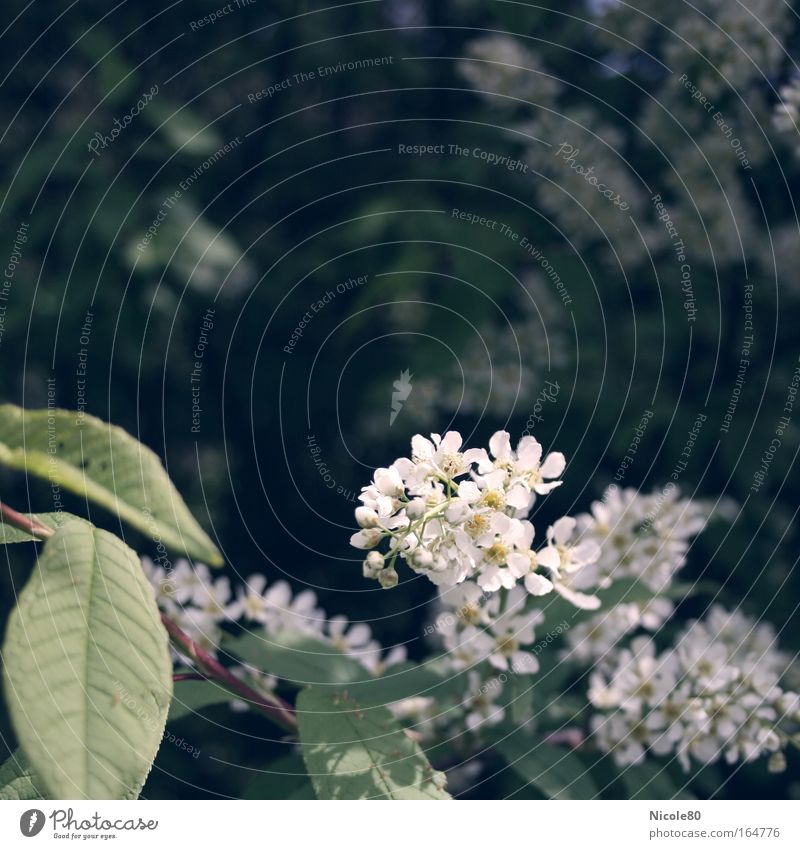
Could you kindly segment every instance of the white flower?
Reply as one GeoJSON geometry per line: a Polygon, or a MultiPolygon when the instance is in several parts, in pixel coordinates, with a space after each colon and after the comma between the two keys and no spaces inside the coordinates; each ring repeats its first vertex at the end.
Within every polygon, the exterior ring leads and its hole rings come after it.
{"type": "Polygon", "coordinates": [[[333,646],[343,653],[349,654],[363,648],[369,644],[372,638],[371,628],[364,623],[356,623],[350,624],[348,618],[342,615],[338,615],[331,618],[326,624],[326,631],[328,639],[333,646]]]}
{"type": "Polygon", "coordinates": [[[563,658],[582,662],[591,662],[602,658],[626,636],[641,627],[650,631],[656,631],[672,613],[674,605],[669,599],[655,598],[648,602],[619,604],[609,609],[600,611],[588,621],[577,624],[570,629],[566,637],[569,647],[563,654],[563,658]]]}
{"type": "Polygon", "coordinates": [[[541,444],[532,436],[525,436],[519,441],[516,451],[512,450],[508,433],[500,430],[491,439],[489,445],[491,454],[494,458],[493,462],[487,460],[479,464],[479,471],[483,474],[499,469],[505,470],[511,488],[516,485],[521,485],[531,493],[546,494],[561,485],[562,481],[552,480],[562,474],[566,465],[564,455],[558,452],[551,453],[540,463],[543,451],[541,444]]]}
{"type": "Polygon", "coordinates": [[[358,508],[357,518],[362,528],[350,539],[353,546],[362,549],[376,549],[388,538],[387,552],[378,552],[363,563],[364,576],[375,578],[387,589],[399,581],[394,566],[399,559],[443,589],[472,578],[485,593],[512,589],[522,581],[530,595],[544,595],[554,589],[577,606],[593,610],[600,601],[580,591],[592,585],[595,573],[577,574],[600,557],[598,543],[590,538],[570,542],[577,521],[565,517],[550,529],[548,544],[538,555],[532,548],[535,528],[525,519],[536,495],[548,493],[562,482],[554,479],[566,468],[563,455],[555,451],[542,460],[542,445],[532,436],[523,437],[513,451],[508,432],[498,431],[490,439],[491,458],[483,449],[462,450],[462,437],[452,430],[442,437],[433,433],[430,440],[416,434],[412,439],[412,459],[399,458],[387,469],[378,469],[373,484],[361,491],[364,507],[358,508]],[[391,566],[379,568],[379,557],[386,557],[391,566]]]}
{"type": "Polygon", "coordinates": [[[535,655],[524,650],[525,646],[533,644],[535,640],[534,627],[543,621],[543,613],[537,609],[526,613],[524,609],[527,599],[527,593],[520,587],[516,587],[507,593],[504,600],[505,608],[501,611],[501,598],[495,595],[487,604],[490,620],[489,631],[494,641],[493,650],[488,659],[495,668],[502,670],[510,669],[516,674],[532,674],[538,671],[540,665],[535,655]]]}
{"type": "Polygon", "coordinates": [[[436,620],[437,631],[442,634],[450,663],[454,669],[472,668],[486,661],[498,670],[511,670],[517,674],[532,674],[540,668],[536,656],[524,649],[535,641],[534,627],[544,619],[541,610],[524,610],[529,596],[522,587],[515,587],[506,593],[487,596],[476,584],[465,582],[444,595],[448,608],[436,620]]]}
{"type": "Polygon", "coordinates": [[[443,438],[438,434],[431,434],[431,441],[419,435],[412,437],[412,462],[421,467],[427,473],[433,473],[443,480],[451,480],[468,471],[473,463],[484,460],[486,454],[482,449],[472,449],[461,453],[462,437],[457,431],[449,431],[443,438]]]}
{"type": "Polygon", "coordinates": [[[250,577],[244,587],[240,588],[237,594],[237,600],[230,608],[231,618],[235,620],[241,618],[262,624],[266,623],[269,617],[270,607],[264,596],[267,581],[264,575],[257,574],[250,577]]]}
{"type": "Polygon", "coordinates": [[[789,731],[776,732],[781,724],[797,735],[797,717],[789,718],[781,711],[787,696],[779,685],[780,673],[788,668],[788,658],[774,647],[774,636],[769,628],[757,625],[739,612],[730,614],[715,606],[704,622],[691,622],[679,636],[674,647],[656,656],[649,638],[636,638],[630,648],[610,652],[591,676],[589,700],[597,709],[614,711],[610,716],[595,715],[591,724],[600,748],[612,752],[621,765],[642,759],[646,748],[659,755],[674,755],[688,771],[692,758],[702,763],[711,763],[724,755],[726,762],[747,761],[779,751],[789,737],[789,731]],[[761,664],[758,668],[751,650],[753,645],[759,645],[761,664]]]}
{"type": "Polygon", "coordinates": [[[502,513],[495,512],[490,517],[488,530],[476,540],[482,562],[478,583],[482,589],[491,592],[504,587],[508,589],[516,585],[517,580],[524,577],[530,570],[531,564],[530,552],[534,534],[534,527],[528,522],[512,518],[502,513]]]}
{"type": "MultiPolygon", "coordinates": [[[[537,564],[544,567],[549,571],[549,579],[556,591],[577,607],[588,610],[597,609],[600,605],[600,600],[595,596],[588,595],[579,591],[580,583],[587,583],[586,576],[575,576],[579,571],[596,562],[600,555],[600,547],[594,540],[588,539],[574,543],[570,543],[577,525],[576,519],[564,516],[548,528],[547,535],[548,545],[536,554],[537,564]]],[[[541,580],[531,579],[532,589],[537,590],[541,580]]]]}
{"type": "Polygon", "coordinates": [[[468,691],[462,705],[466,711],[465,722],[468,729],[474,732],[478,730],[483,726],[492,726],[502,721],[505,715],[505,709],[494,702],[499,697],[503,688],[501,683],[496,677],[487,681],[483,681],[478,673],[473,671],[469,673],[468,691]]]}

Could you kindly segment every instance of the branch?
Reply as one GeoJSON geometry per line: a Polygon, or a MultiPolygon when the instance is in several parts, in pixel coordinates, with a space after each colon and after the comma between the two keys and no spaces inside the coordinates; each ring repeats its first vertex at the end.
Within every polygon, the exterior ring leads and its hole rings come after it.
{"type": "Polygon", "coordinates": [[[297,719],[290,705],[276,696],[267,697],[259,693],[240,680],[195,642],[162,612],[161,620],[168,633],[173,644],[180,652],[186,656],[207,676],[221,683],[224,687],[251,704],[286,730],[297,731],[297,719]]]}
{"type": "MultiPolygon", "coordinates": [[[[198,645],[170,619],[162,613],[161,620],[174,646],[187,657],[207,676],[217,681],[234,694],[245,700],[286,730],[297,731],[297,721],[293,710],[290,705],[276,696],[266,697],[250,687],[235,676],[207,652],[198,645]]],[[[21,530],[40,540],[50,538],[55,533],[52,529],[0,502],[0,518],[8,524],[21,530]]]]}
{"type": "Polygon", "coordinates": [[[39,539],[46,539],[54,534],[54,530],[42,524],[36,520],[17,511],[0,501],[0,516],[6,523],[23,531],[39,539]]]}

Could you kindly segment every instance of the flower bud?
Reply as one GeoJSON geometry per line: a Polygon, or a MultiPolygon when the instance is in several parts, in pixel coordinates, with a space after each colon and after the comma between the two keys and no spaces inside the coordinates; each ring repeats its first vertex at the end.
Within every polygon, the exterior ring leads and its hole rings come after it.
{"type": "Polygon", "coordinates": [[[378,576],[378,580],[382,588],[387,589],[391,589],[397,586],[399,580],[397,572],[392,568],[387,568],[380,572],[378,576]]]}
{"type": "Polygon", "coordinates": [[[370,551],[363,563],[363,573],[365,577],[375,579],[384,568],[385,560],[384,555],[377,551],[370,551]]]}
{"type": "Polygon", "coordinates": [[[383,536],[383,532],[379,529],[365,529],[352,535],[350,542],[352,546],[362,549],[370,549],[375,547],[381,540],[383,536]]]}
{"type": "Polygon", "coordinates": [[[433,558],[433,562],[430,568],[434,572],[444,572],[447,568],[447,561],[442,556],[437,556],[433,558]]]}
{"type": "Polygon", "coordinates": [[[777,751],[772,754],[768,762],[768,771],[771,773],[781,773],[785,771],[787,767],[787,763],[785,755],[783,751],[777,751]]]}
{"type": "Polygon", "coordinates": [[[419,569],[429,569],[432,567],[434,560],[433,555],[425,549],[420,548],[414,552],[412,557],[414,566],[419,569]]]}
{"type": "Polygon", "coordinates": [[[358,524],[362,529],[367,529],[376,528],[379,524],[379,517],[375,510],[365,506],[358,506],[355,511],[355,517],[358,524]]]}
{"type": "Polygon", "coordinates": [[[425,513],[425,502],[421,499],[413,499],[406,505],[406,514],[412,521],[419,518],[425,513]]]}

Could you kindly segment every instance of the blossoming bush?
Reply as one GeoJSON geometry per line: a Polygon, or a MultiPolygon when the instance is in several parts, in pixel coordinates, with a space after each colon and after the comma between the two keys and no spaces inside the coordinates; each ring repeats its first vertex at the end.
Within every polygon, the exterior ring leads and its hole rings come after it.
{"type": "MultiPolygon", "coordinates": [[[[363,574],[389,590],[411,573],[431,580],[430,657],[411,663],[401,645],[385,651],[367,625],[323,612],[314,593],[254,574],[238,587],[198,561],[139,558],[122,540],[71,514],[24,514],[0,505],[2,543],[45,542],[36,566],[18,601],[3,644],[5,693],[21,747],[0,772],[2,798],[138,796],[169,723],[213,705],[228,704],[233,716],[254,711],[279,732],[287,755],[263,771],[292,778],[278,785],[259,779],[254,792],[289,797],[446,799],[504,762],[523,784],[550,798],[591,797],[602,794],[611,760],[621,771],[614,780],[631,782],[630,771],[659,763],[657,796],[686,794],[668,780],[673,758],[685,772],[723,757],[729,764],[767,756],[770,771],[785,768],[784,747],[799,741],[800,699],[785,680],[791,667],[771,628],[714,604],[707,616],[680,629],[671,644],[658,645],[675,605],[699,588],[675,581],[693,538],[709,520],[710,506],[680,497],[675,486],[647,495],[612,487],[586,513],[558,518],[538,537],[529,517],[536,501],[561,485],[567,459],[526,435],[514,446],[508,433],[498,431],[484,448],[464,448],[459,433],[413,437],[411,455],[378,470],[361,493],[352,545],[364,551],[363,574]]],[[[153,540],[221,564],[220,552],[188,512],[156,457],[128,435],[91,418],[76,426],[74,414],[5,409],[0,434],[0,460],[34,474],[53,475],[63,486],[115,510],[121,518],[150,531],[153,540]],[[56,418],[62,439],[54,466],[41,462],[50,418],[56,418]],[[80,461],[79,447],[92,449],[95,462],[80,461]]]]}

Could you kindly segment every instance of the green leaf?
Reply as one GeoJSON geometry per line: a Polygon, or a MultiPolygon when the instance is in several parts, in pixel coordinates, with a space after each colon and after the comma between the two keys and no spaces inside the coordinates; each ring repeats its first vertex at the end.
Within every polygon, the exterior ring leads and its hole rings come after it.
{"type": "Polygon", "coordinates": [[[172,690],[171,665],[167,639],[151,589],[141,569],[137,555],[118,538],[80,521],[66,524],[49,539],[9,621],[3,649],[5,692],[12,723],[20,744],[48,796],[57,799],[136,798],[147,775],[162,737],[172,690]]]}
{"type": "Polygon", "coordinates": [[[634,766],[628,766],[621,770],[621,777],[628,791],[628,798],[633,799],[660,800],[683,799],[691,800],[697,798],[685,788],[678,788],[671,778],[666,768],[655,762],[645,761],[644,763],[634,766]]]}
{"type": "Polygon", "coordinates": [[[0,800],[32,800],[44,798],[37,787],[37,781],[23,753],[17,749],[0,768],[0,800]]]}
{"type": "Polygon", "coordinates": [[[511,768],[526,781],[536,787],[549,798],[560,799],[593,799],[598,795],[598,791],[586,767],[577,755],[571,750],[542,742],[520,732],[512,733],[496,741],[495,747],[511,768]]]}
{"type": "Polygon", "coordinates": [[[419,665],[411,663],[403,663],[390,667],[382,676],[349,684],[346,693],[362,705],[372,706],[389,704],[406,699],[419,696],[441,700],[452,694],[464,694],[468,672],[454,672],[441,662],[441,658],[436,658],[419,665]]]}
{"type": "Polygon", "coordinates": [[[223,703],[229,703],[237,697],[215,682],[207,680],[198,681],[192,680],[175,682],[167,721],[172,722],[194,714],[206,707],[223,703]]]}
{"type": "Polygon", "coordinates": [[[362,707],[351,698],[311,688],[299,693],[297,709],[302,756],[319,799],[450,799],[444,789],[444,775],[434,771],[417,743],[406,734],[386,707],[362,707]]]}
{"type": "Polygon", "coordinates": [[[277,677],[299,685],[316,684],[342,684],[361,681],[370,678],[370,674],[357,660],[342,653],[334,647],[308,636],[295,632],[283,631],[273,635],[252,632],[222,642],[224,649],[245,663],[277,677]]]}
{"type": "Polygon", "coordinates": [[[121,429],[107,424],[95,417],[58,409],[28,411],[12,405],[0,405],[0,463],[46,479],[53,486],[59,486],[92,501],[113,512],[153,540],[213,565],[221,565],[223,561],[218,550],[194,518],[169,478],[158,456],[121,429]]]}
{"type": "Polygon", "coordinates": [[[277,760],[269,765],[264,771],[259,773],[245,785],[242,796],[245,799],[272,800],[293,799],[316,799],[311,781],[307,773],[302,757],[298,754],[293,754],[277,760]]]}
{"type": "MultiPolygon", "coordinates": [[[[0,514],[0,545],[27,542],[41,542],[42,540],[5,522],[0,514]]],[[[64,512],[56,513],[34,514],[23,514],[28,518],[54,530],[56,530],[71,521],[85,521],[78,517],[64,512]]]]}
{"type": "Polygon", "coordinates": [[[541,608],[548,618],[548,622],[563,621],[571,626],[602,616],[604,612],[613,608],[620,604],[647,603],[656,598],[682,599],[691,595],[696,595],[708,590],[708,584],[674,583],[655,591],[639,578],[624,578],[613,582],[610,587],[593,592],[601,599],[601,607],[596,610],[584,610],[577,608],[565,599],[553,592],[542,600],[541,608]]]}

